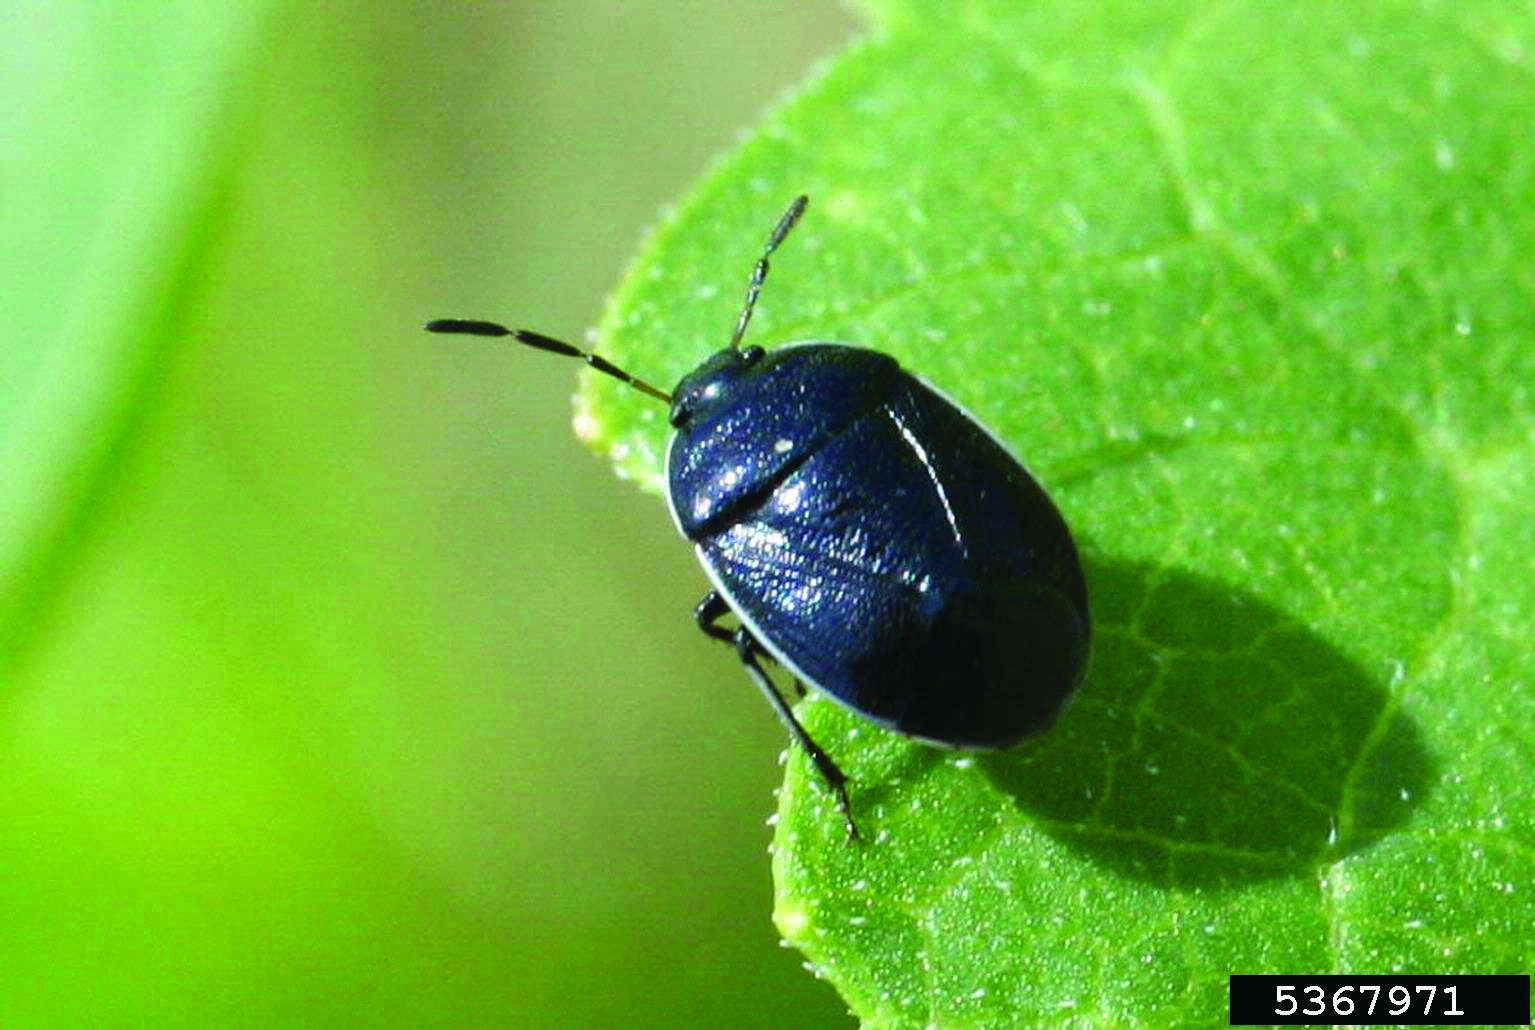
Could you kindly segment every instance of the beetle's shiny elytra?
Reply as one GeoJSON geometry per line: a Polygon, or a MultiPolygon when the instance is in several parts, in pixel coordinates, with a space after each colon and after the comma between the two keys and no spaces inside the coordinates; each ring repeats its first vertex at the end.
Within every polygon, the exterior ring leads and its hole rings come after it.
{"type": "Polygon", "coordinates": [[[673,435],[667,455],[668,500],[674,521],[694,548],[713,588],[694,611],[703,632],[734,647],[745,669],[832,789],[856,839],[843,771],[803,728],[759,661],[765,653],[790,670],[796,678],[883,726],[934,745],[1001,750],[1050,728],[1086,674],[1091,632],[1085,583],[1071,533],[1049,496],[1002,444],[961,408],[880,352],[836,343],[795,343],[770,351],[740,345],[775,251],[806,208],[802,195],[778,221],[749,280],[746,299],[729,346],[710,357],[667,394],[590,352],[539,334],[475,320],[440,320],[427,324],[431,331],[514,337],[527,345],[577,357],[669,405],[673,435]],[[733,631],[719,624],[730,613],[740,621],[733,631]]]}

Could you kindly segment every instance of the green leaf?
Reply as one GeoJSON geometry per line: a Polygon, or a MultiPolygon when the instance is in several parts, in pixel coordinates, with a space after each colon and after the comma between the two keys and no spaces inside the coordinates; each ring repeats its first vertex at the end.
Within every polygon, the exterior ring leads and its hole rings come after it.
{"type": "MultiPolygon", "coordinates": [[[[697,188],[655,235],[619,292],[601,333],[608,357],[666,386],[727,340],[746,272],[779,210],[799,190],[813,196],[808,216],[778,255],[751,334],[757,344],[816,337],[878,346],[950,393],[1004,437],[1052,490],[1082,544],[1097,627],[1092,672],[1074,707],[1046,738],[1006,755],[953,755],[906,742],[825,701],[800,705],[805,724],[853,777],[852,800],[869,842],[850,847],[826,792],[799,753],[789,761],[774,846],[778,928],[870,1025],[1205,1024],[1224,1022],[1228,972],[1524,972],[1535,959],[1535,733],[1535,523],[1535,204],[1535,40],[1530,12],[1491,2],[1356,5],[970,4],[872,3],[880,31],[824,70],[697,188]]],[[[661,405],[588,376],[579,424],[625,473],[657,486],[667,431],[661,405]]]]}

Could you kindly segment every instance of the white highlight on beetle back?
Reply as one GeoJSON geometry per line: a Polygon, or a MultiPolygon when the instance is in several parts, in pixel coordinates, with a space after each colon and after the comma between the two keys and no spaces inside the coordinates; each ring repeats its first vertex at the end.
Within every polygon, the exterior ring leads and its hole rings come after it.
{"type": "Polygon", "coordinates": [[[956,517],[943,485],[925,449],[892,407],[887,405],[883,410],[895,425],[920,462],[934,488],[943,509],[956,543],[964,553],[968,554],[956,517]]]}

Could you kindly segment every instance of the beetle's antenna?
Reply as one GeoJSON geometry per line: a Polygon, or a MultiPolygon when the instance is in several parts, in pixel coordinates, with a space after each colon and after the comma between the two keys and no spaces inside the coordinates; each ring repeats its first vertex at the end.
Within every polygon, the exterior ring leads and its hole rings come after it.
{"type": "Polygon", "coordinates": [[[520,342],[534,348],[572,357],[578,357],[597,370],[621,380],[633,387],[670,405],[671,399],[669,394],[632,375],[596,354],[541,334],[523,329],[513,330],[493,322],[463,319],[437,319],[426,324],[425,328],[433,333],[474,335],[492,337],[512,336],[520,342]]]}
{"type": "Polygon", "coordinates": [[[769,257],[780,245],[804,212],[808,203],[808,195],[799,195],[790,205],[778,222],[767,241],[763,254],[756,263],[749,280],[745,302],[730,343],[730,350],[738,349],[745,332],[763,284],[770,269],[769,257]]]}

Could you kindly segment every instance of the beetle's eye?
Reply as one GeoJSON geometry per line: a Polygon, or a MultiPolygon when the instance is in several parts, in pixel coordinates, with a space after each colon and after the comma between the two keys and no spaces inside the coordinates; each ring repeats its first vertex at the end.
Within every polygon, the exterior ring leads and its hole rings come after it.
{"type": "Polygon", "coordinates": [[[746,348],[741,353],[741,357],[744,364],[749,365],[754,364],[765,356],[765,351],[762,347],[754,345],[746,348]]]}
{"type": "Polygon", "coordinates": [[[692,413],[680,397],[672,406],[669,416],[669,423],[674,428],[680,428],[688,422],[692,413]]]}

